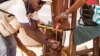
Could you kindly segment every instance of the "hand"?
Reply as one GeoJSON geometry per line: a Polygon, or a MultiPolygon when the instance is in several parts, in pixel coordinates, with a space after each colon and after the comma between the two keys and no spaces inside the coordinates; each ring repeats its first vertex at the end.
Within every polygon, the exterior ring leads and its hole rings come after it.
{"type": "Polygon", "coordinates": [[[26,54],[29,56],[36,56],[36,55],[33,51],[29,50],[27,50],[26,54]]]}
{"type": "Polygon", "coordinates": [[[50,48],[54,50],[57,50],[59,47],[60,42],[58,41],[49,39],[48,41],[49,43],[50,48]]]}
{"type": "Polygon", "coordinates": [[[55,21],[56,19],[56,23],[62,23],[64,21],[64,17],[62,15],[58,15],[57,17],[56,15],[55,21]]]}
{"type": "Polygon", "coordinates": [[[60,23],[64,22],[64,21],[68,16],[69,15],[64,12],[61,13],[61,14],[56,17],[56,23],[60,23]]]}

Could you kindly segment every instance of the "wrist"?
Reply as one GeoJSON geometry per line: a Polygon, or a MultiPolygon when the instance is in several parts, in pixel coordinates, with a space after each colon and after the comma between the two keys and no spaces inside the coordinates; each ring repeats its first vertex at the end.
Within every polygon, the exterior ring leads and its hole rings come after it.
{"type": "Polygon", "coordinates": [[[67,16],[69,15],[65,13],[67,12],[61,12],[63,13],[59,14],[65,18],[69,17],[67,16]]]}
{"type": "Polygon", "coordinates": [[[69,14],[67,9],[65,12],[65,14],[69,14]]]}

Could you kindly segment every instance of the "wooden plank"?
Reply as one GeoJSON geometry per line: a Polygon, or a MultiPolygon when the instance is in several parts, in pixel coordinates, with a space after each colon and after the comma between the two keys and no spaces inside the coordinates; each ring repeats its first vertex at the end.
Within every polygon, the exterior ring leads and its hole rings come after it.
{"type": "MultiPolygon", "coordinates": [[[[93,39],[93,56],[100,56],[100,49],[98,48],[100,48],[99,44],[100,46],[100,39],[99,41],[100,37],[96,37],[98,38],[93,39]]],[[[98,4],[99,4],[99,0],[96,0],[98,4]]]]}
{"type": "Polygon", "coordinates": [[[69,54],[67,55],[72,56],[76,56],[76,46],[74,40],[74,36],[72,31],[70,35],[69,46],[69,53],[68,51],[69,54]]]}
{"type": "Polygon", "coordinates": [[[76,52],[76,55],[79,55],[86,54],[93,51],[93,48],[88,49],[82,50],[76,52]]]}
{"type": "Polygon", "coordinates": [[[93,42],[93,56],[100,56],[99,53],[100,53],[99,50],[99,37],[98,37],[94,39],[93,42]]]}
{"type": "MultiPolygon", "coordinates": [[[[70,40],[69,45],[69,55],[72,56],[76,56],[76,46],[74,42],[74,39],[73,30],[71,30],[70,38],[69,42],[70,40]]],[[[76,11],[72,13],[72,19],[71,24],[71,28],[76,26],[76,21],[77,11],[76,11]]],[[[74,0],[70,0],[70,6],[76,1],[74,0]]]]}
{"type": "Polygon", "coordinates": [[[63,9],[63,0],[52,0],[52,15],[53,27],[57,26],[56,25],[56,23],[55,20],[56,22],[55,17],[61,13],[63,9]]]}

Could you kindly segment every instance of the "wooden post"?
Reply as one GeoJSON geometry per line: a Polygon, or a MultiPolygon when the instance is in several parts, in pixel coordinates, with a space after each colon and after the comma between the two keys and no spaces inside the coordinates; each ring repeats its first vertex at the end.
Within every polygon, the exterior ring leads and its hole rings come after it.
{"type": "Polygon", "coordinates": [[[100,36],[99,38],[99,56],[100,54],[100,36]]]}
{"type": "MultiPolygon", "coordinates": [[[[99,43],[100,40],[99,39],[100,37],[96,37],[98,38],[93,39],[93,56],[100,56],[100,45],[99,47],[100,41],[99,43]]],[[[97,1],[99,5],[99,0],[97,0],[97,1]]]]}
{"type": "Polygon", "coordinates": [[[99,53],[100,55],[99,48],[100,48],[99,45],[99,37],[98,37],[94,39],[93,40],[93,56],[100,56],[99,53]]]}
{"type": "MultiPolygon", "coordinates": [[[[76,46],[74,40],[73,30],[71,30],[70,38],[69,43],[69,56],[76,56],[76,46]]],[[[71,27],[75,27],[76,25],[76,21],[77,11],[76,11],[72,13],[72,16],[71,27]]],[[[70,6],[76,1],[74,0],[70,0],[70,6]]]]}
{"type": "MultiPolygon", "coordinates": [[[[63,0],[52,0],[52,20],[53,26],[55,29],[57,22],[56,24],[56,20],[55,17],[60,14],[63,10],[63,0]]],[[[55,37],[53,38],[57,38],[58,41],[62,42],[62,38],[63,32],[59,33],[60,32],[55,32],[55,37]],[[57,34],[57,35],[56,36],[56,34],[57,34]]]]}
{"type": "MultiPolygon", "coordinates": [[[[55,17],[61,13],[61,12],[65,11],[68,7],[68,0],[51,0],[53,1],[52,4],[52,15],[53,27],[55,27],[57,23],[55,17]]],[[[69,25],[68,20],[67,18],[66,20],[62,22],[60,28],[67,29],[69,29],[69,25]]]]}
{"type": "MultiPolygon", "coordinates": [[[[55,20],[56,22],[55,17],[61,13],[63,9],[63,0],[52,0],[51,8],[52,10],[52,25],[55,29],[56,25],[56,23],[55,20]]],[[[54,32],[53,32],[49,30],[47,30],[46,34],[49,38],[54,39],[58,41],[60,41],[61,44],[59,45],[62,46],[62,40],[63,32],[56,32],[58,31],[54,32]]],[[[49,48],[45,46],[44,49],[44,54],[47,54],[42,56],[61,56],[60,53],[60,49],[59,51],[55,51],[58,53],[52,52],[50,51],[53,51],[49,48]],[[50,54],[50,52],[51,52],[51,53],[50,54]]]]}
{"type": "Polygon", "coordinates": [[[63,8],[63,0],[52,0],[52,19],[53,27],[57,26],[56,25],[56,23],[55,20],[56,22],[55,17],[61,13],[63,8]]]}

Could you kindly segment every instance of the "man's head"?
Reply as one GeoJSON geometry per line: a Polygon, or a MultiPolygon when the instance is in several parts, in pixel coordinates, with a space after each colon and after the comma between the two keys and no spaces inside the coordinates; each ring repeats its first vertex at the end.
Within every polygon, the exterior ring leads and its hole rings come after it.
{"type": "Polygon", "coordinates": [[[24,0],[24,3],[25,1],[27,11],[33,13],[31,12],[37,11],[47,2],[40,0],[24,0]]]}
{"type": "Polygon", "coordinates": [[[45,1],[39,0],[32,0],[31,5],[32,3],[32,8],[36,10],[39,10],[45,3],[45,1]]]}

